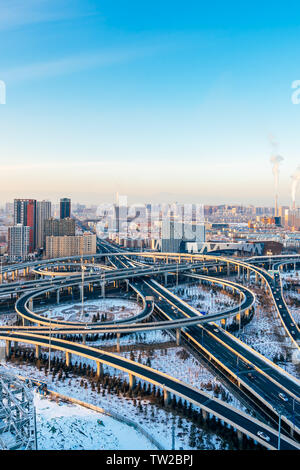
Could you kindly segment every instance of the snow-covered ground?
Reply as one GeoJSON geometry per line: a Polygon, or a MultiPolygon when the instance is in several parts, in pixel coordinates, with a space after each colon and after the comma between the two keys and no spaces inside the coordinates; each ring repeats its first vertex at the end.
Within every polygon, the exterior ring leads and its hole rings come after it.
{"type": "Polygon", "coordinates": [[[52,305],[46,308],[35,308],[34,311],[47,317],[51,317],[51,319],[73,321],[77,321],[92,322],[94,316],[98,317],[100,321],[102,315],[106,315],[106,320],[111,321],[123,319],[135,316],[143,309],[137,302],[131,300],[119,298],[109,298],[101,299],[84,300],[83,311],[82,310],[82,305],[80,301],[75,303],[69,302],[65,302],[59,305],[52,305]]]}
{"type": "Polygon", "coordinates": [[[138,450],[142,449],[149,450],[155,450],[156,448],[147,438],[130,426],[120,422],[108,416],[75,404],[64,403],[60,401],[57,402],[34,392],[34,404],[36,408],[37,438],[38,446],[38,450],[138,450]]]}
{"type": "MultiPolygon", "coordinates": [[[[138,406],[137,400],[109,393],[101,387],[100,393],[91,389],[90,385],[85,388],[80,386],[81,377],[71,376],[64,380],[58,380],[56,376],[53,382],[52,376],[45,377],[44,372],[29,364],[17,364],[7,363],[6,368],[14,373],[25,377],[37,379],[47,382],[49,389],[70,397],[98,406],[110,412],[114,412],[139,424],[158,441],[163,448],[172,449],[172,436],[173,416],[172,412],[158,407],[146,400],[141,400],[142,411],[138,406]]],[[[43,416],[43,412],[37,406],[37,417],[42,414],[38,428],[42,441],[42,447],[38,444],[40,448],[47,448],[51,445],[59,446],[59,443],[54,443],[55,439],[60,439],[65,434],[66,445],[71,442],[68,437],[73,421],[75,429],[78,428],[80,420],[73,418],[68,421],[68,425],[64,425],[64,419],[58,414],[53,423],[59,430],[55,431],[56,437],[49,442],[49,435],[51,431],[51,418],[49,427],[48,423],[52,412],[49,407],[49,413],[43,416]]],[[[122,428],[123,424],[116,421],[115,426],[110,428],[115,435],[105,442],[109,445],[123,445],[126,447],[113,447],[115,448],[140,449],[141,442],[133,440],[127,432],[127,427],[122,428]],[[124,440],[121,440],[120,434],[124,434],[124,440]]],[[[175,449],[182,448],[188,450],[194,448],[189,445],[190,432],[192,424],[189,420],[175,416],[175,449]]],[[[228,448],[222,439],[212,433],[197,429],[198,443],[196,448],[207,449],[215,449],[228,448]]],[[[102,431],[102,427],[96,425],[95,420],[100,419],[104,421],[104,415],[100,415],[93,421],[92,415],[85,408],[82,415],[92,416],[81,422],[83,426],[87,426],[90,431],[95,433],[96,429],[102,431]]],[[[80,407],[69,408],[66,416],[75,415],[80,407]]],[[[88,442],[84,436],[87,445],[94,445],[99,442],[96,438],[88,442]]],[[[72,442],[77,446],[80,438],[76,430],[76,439],[72,442]]],[[[46,398],[42,400],[42,407],[47,407],[48,399],[46,398]]],[[[149,443],[147,448],[154,448],[149,443]]],[[[56,417],[56,407],[53,412],[56,417]]]]}
{"type": "Polygon", "coordinates": [[[238,304],[238,302],[232,298],[229,291],[228,292],[224,290],[219,287],[215,287],[215,292],[211,285],[206,285],[194,283],[187,284],[181,284],[176,287],[169,289],[181,298],[197,309],[206,313],[213,313],[222,311],[227,309],[238,304]]]}

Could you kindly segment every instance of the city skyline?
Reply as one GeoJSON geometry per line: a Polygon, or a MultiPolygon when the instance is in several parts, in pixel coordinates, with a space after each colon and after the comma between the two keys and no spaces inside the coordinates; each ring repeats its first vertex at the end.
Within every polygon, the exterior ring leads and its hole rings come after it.
{"type": "Polygon", "coordinates": [[[74,2],[29,0],[25,8],[19,0],[14,0],[15,12],[8,8],[8,2],[2,2],[0,8],[1,61],[0,80],[5,81],[7,94],[6,104],[0,106],[1,137],[1,202],[18,197],[54,200],[67,194],[76,202],[97,203],[110,200],[112,194],[119,191],[135,201],[171,202],[175,200],[215,204],[230,203],[269,205],[274,204],[274,184],[270,160],[273,138],[278,142],[278,152],[284,159],[280,167],[279,186],[279,204],[291,205],[291,177],[300,162],[300,142],[299,137],[300,107],[292,102],[292,83],[299,78],[297,63],[298,4],[289,12],[282,6],[268,8],[254,3],[247,13],[233,2],[225,6],[217,1],[218,15],[212,7],[192,2],[188,11],[182,11],[180,2],[153,2],[146,6],[134,0],[129,6],[120,1],[114,3],[78,0],[74,2]]]}

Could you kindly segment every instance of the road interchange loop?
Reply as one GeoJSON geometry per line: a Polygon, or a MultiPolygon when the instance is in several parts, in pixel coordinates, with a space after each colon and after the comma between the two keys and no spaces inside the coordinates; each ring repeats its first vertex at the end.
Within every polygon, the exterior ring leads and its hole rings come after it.
{"type": "MultiPolygon", "coordinates": [[[[150,258],[153,254],[118,252],[108,252],[110,245],[102,243],[103,257],[108,254],[115,269],[104,275],[92,274],[85,279],[86,283],[126,281],[142,300],[143,309],[140,315],[126,321],[97,325],[93,325],[91,329],[77,323],[61,322],[57,321],[57,331],[52,331],[51,347],[66,352],[66,361],[70,361],[70,355],[74,354],[93,359],[97,366],[97,373],[101,374],[101,368],[106,364],[127,372],[133,385],[136,377],[162,387],[167,401],[169,392],[180,396],[228,423],[235,428],[270,449],[277,448],[278,432],[275,425],[278,410],[264,392],[272,386],[272,399],[282,391],[288,396],[288,403],[283,403],[280,411],[283,421],[283,432],[281,438],[281,449],[299,449],[299,382],[294,378],[240,341],[234,336],[220,328],[213,322],[228,315],[237,315],[253,306],[255,298],[250,289],[236,283],[220,278],[196,273],[195,270],[201,265],[216,266],[218,272],[228,269],[229,264],[259,276],[263,279],[277,306],[278,300],[278,281],[275,274],[271,275],[264,269],[236,259],[209,257],[205,256],[192,258],[196,263],[182,265],[178,263],[161,266],[133,266],[128,256],[141,259],[150,258]],[[55,337],[55,335],[67,333],[71,334],[110,331],[118,334],[122,332],[140,331],[139,327],[145,330],[153,328],[179,330],[182,336],[205,354],[210,355],[211,360],[217,363],[234,376],[238,387],[247,389],[262,408],[268,409],[270,423],[256,419],[203,392],[160,372],[108,352],[55,337]],[[154,276],[173,275],[180,271],[183,275],[192,270],[189,275],[205,280],[233,287],[243,295],[243,303],[228,311],[201,318],[198,311],[151,278],[154,276]],[[149,323],[137,323],[151,315],[154,307],[164,315],[164,321],[149,323]],[[249,370],[257,376],[254,384],[248,379],[249,370]],[[269,441],[261,437],[257,433],[267,433],[269,441]],[[232,363],[240,360],[234,370],[232,363]]],[[[46,330],[49,326],[49,320],[34,313],[28,306],[31,299],[52,290],[80,285],[82,277],[78,276],[59,284],[56,280],[44,281],[42,290],[25,292],[16,302],[17,313],[26,319],[41,326],[1,327],[0,338],[6,340],[8,354],[12,341],[28,343],[36,346],[36,352],[41,347],[48,347],[49,339],[46,330]]],[[[175,258],[174,254],[156,254],[162,257],[175,258]]],[[[290,336],[293,342],[299,347],[297,337],[290,336]]],[[[8,289],[9,284],[3,284],[0,288],[8,289]]],[[[29,282],[38,284],[37,280],[29,282]]],[[[280,316],[282,309],[278,308],[280,316]]],[[[70,262],[68,257],[65,262],[70,262]]]]}

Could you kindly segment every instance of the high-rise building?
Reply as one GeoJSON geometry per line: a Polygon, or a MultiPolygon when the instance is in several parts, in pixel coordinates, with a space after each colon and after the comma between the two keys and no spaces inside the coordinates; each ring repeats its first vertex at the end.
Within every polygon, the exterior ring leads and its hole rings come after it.
{"type": "Polygon", "coordinates": [[[29,252],[30,238],[30,232],[31,228],[29,226],[25,226],[21,224],[17,224],[8,228],[8,251],[9,257],[11,261],[17,261],[26,260],[29,252]]]}
{"type": "Polygon", "coordinates": [[[52,218],[50,218],[44,221],[44,237],[51,236],[74,236],[75,234],[75,220],[70,218],[58,219],[52,218]]]}
{"type": "Polygon", "coordinates": [[[201,243],[205,241],[205,225],[203,224],[184,223],[181,221],[177,221],[171,218],[167,218],[162,221],[161,242],[161,250],[164,252],[180,252],[183,246],[183,242],[201,242],[201,243]]]}
{"type": "Polygon", "coordinates": [[[43,200],[44,201],[38,201],[37,204],[37,248],[45,248],[44,243],[44,221],[51,218],[51,203],[52,202],[43,200]]]}
{"type": "Polygon", "coordinates": [[[71,256],[92,254],[96,254],[96,235],[88,233],[84,233],[83,235],[71,236],[46,236],[46,243],[45,258],[55,258],[71,256]]]}
{"type": "Polygon", "coordinates": [[[21,224],[30,227],[29,240],[29,252],[31,253],[35,251],[36,247],[36,231],[37,227],[36,208],[36,200],[32,199],[14,199],[14,225],[21,224]]]}
{"type": "Polygon", "coordinates": [[[71,199],[67,198],[63,198],[61,199],[60,200],[60,219],[69,218],[71,217],[71,199]]]}

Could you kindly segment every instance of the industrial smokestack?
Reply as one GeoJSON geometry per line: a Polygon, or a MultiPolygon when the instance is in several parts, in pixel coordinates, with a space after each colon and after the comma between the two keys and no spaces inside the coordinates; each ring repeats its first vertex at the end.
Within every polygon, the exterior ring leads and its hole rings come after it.
{"type": "Polygon", "coordinates": [[[284,160],[284,158],[276,153],[275,152],[277,149],[277,144],[273,142],[272,144],[274,152],[271,156],[270,159],[271,164],[272,162],[272,171],[274,176],[275,188],[275,217],[279,216],[278,215],[278,198],[279,178],[279,167],[280,163],[284,160]]]}
{"type": "Polygon", "coordinates": [[[296,198],[296,193],[297,189],[300,179],[300,166],[298,166],[295,171],[291,177],[292,180],[291,184],[291,188],[292,208],[292,221],[293,227],[295,227],[296,207],[296,202],[295,204],[296,198]]]}

